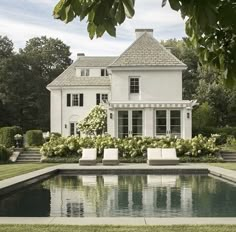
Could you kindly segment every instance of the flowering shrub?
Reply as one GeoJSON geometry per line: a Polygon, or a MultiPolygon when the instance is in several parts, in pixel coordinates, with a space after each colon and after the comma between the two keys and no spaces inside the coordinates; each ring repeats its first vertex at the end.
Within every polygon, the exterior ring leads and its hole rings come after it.
{"type": "Polygon", "coordinates": [[[124,138],[123,139],[117,138],[113,138],[109,136],[84,137],[72,136],[66,138],[60,137],[51,137],[49,142],[45,143],[40,150],[43,155],[47,157],[55,157],[53,156],[67,157],[73,155],[81,155],[82,148],[97,148],[98,156],[102,156],[104,148],[118,148],[120,155],[121,155],[127,158],[132,157],[140,157],[145,156],[148,148],[176,148],[177,153],[178,157],[184,157],[182,156],[193,157],[212,156],[216,155],[219,150],[215,143],[216,138],[212,137],[208,138],[201,135],[199,135],[191,139],[187,140],[176,138],[171,138],[167,137],[159,138],[142,137],[124,138]]]}
{"type": "Polygon", "coordinates": [[[106,111],[102,105],[97,105],[99,106],[94,107],[87,117],[82,121],[78,123],[78,127],[77,125],[78,130],[87,135],[96,135],[103,134],[106,128],[106,123],[107,113],[106,111]]]}

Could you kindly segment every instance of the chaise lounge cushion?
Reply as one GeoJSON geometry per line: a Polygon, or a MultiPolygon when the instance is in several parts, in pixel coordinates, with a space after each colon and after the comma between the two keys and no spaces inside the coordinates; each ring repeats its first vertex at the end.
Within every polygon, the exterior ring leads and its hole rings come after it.
{"type": "Polygon", "coordinates": [[[79,161],[79,164],[82,165],[94,165],[96,164],[97,152],[96,148],[84,148],[82,151],[82,156],[79,161]]]}
{"type": "Polygon", "coordinates": [[[164,149],[158,148],[148,148],[147,151],[147,163],[150,165],[175,165],[179,163],[179,160],[176,155],[176,151],[175,148],[162,148],[164,149]]]}
{"type": "Polygon", "coordinates": [[[102,161],[103,163],[103,165],[115,165],[119,164],[118,155],[118,149],[116,148],[110,148],[108,149],[104,149],[104,156],[102,161]]]}

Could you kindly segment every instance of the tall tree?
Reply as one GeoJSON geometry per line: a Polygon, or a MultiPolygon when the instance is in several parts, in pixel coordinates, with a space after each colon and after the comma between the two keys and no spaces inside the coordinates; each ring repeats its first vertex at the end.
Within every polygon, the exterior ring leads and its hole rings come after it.
{"type": "Polygon", "coordinates": [[[49,92],[45,87],[71,64],[69,47],[61,41],[57,39],[43,37],[39,38],[36,37],[26,42],[25,48],[20,50],[19,54],[14,54],[5,61],[4,63],[0,64],[0,95],[1,99],[0,106],[0,110],[4,109],[4,120],[2,120],[2,125],[17,125],[22,126],[25,130],[35,128],[39,128],[45,130],[49,130],[50,114],[50,96],[49,92]]]}
{"type": "Polygon", "coordinates": [[[26,42],[26,45],[24,49],[20,49],[20,55],[24,57],[28,64],[33,76],[37,83],[35,90],[35,94],[37,94],[36,104],[37,104],[38,113],[37,115],[38,127],[44,130],[49,130],[50,118],[50,93],[46,88],[47,84],[48,84],[60,74],[70,65],[72,61],[70,58],[71,52],[70,54],[69,46],[65,45],[62,41],[58,39],[48,38],[46,36],[33,38],[26,42]]]}
{"type": "MultiPolygon", "coordinates": [[[[13,56],[14,53],[13,52],[14,48],[13,43],[8,37],[4,36],[0,36],[0,72],[1,74],[1,71],[7,63],[9,59],[13,56]]],[[[8,124],[8,120],[9,112],[8,112],[6,104],[5,105],[3,99],[3,95],[0,90],[0,126],[3,126],[8,124]]],[[[1,84],[1,80],[4,78],[0,75],[0,84],[1,84]]],[[[1,85],[0,86],[1,88],[1,85]]]]}
{"type": "MultiPolygon", "coordinates": [[[[229,0],[225,1],[221,0],[202,1],[196,0],[168,0],[169,3],[172,9],[180,12],[183,19],[186,19],[185,23],[186,27],[186,32],[189,37],[189,41],[197,49],[201,63],[208,66],[216,71],[222,76],[223,76],[227,84],[236,84],[236,21],[234,20],[236,13],[236,7],[235,0],[229,0]]],[[[87,29],[91,40],[94,36],[101,37],[106,30],[111,36],[116,36],[116,27],[124,22],[126,17],[131,18],[133,17],[135,13],[134,7],[135,0],[86,0],[60,0],[53,10],[54,17],[67,23],[78,17],[82,20],[87,19],[87,29]]],[[[167,0],[162,0],[162,6],[166,6],[167,0]]]]}
{"type": "Polygon", "coordinates": [[[0,36],[0,61],[2,61],[2,60],[10,57],[13,55],[14,45],[13,47],[13,42],[6,36],[0,36]]]}

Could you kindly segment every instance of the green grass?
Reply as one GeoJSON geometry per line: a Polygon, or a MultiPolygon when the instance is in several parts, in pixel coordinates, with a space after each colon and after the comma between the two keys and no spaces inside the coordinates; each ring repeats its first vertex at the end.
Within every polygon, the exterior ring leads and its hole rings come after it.
{"type": "Polygon", "coordinates": [[[17,176],[19,175],[28,173],[34,171],[45,168],[45,167],[54,166],[55,164],[48,164],[42,163],[44,164],[39,163],[33,164],[34,163],[31,163],[27,164],[4,164],[0,165],[0,180],[3,180],[12,177],[17,176]]]}
{"type": "Polygon", "coordinates": [[[232,170],[236,170],[236,163],[212,163],[211,165],[223,168],[232,170]]]}
{"type": "Polygon", "coordinates": [[[205,232],[236,232],[236,225],[214,225],[192,226],[183,226],[179,225],[169,226],[79,226],[57,225],[0,225],[0,232],[13,232],[11,231],[18,232],[59,232],[99,232],[97,231],[106,232],[184,232],[200,232],[198,231],[205,232]]]}

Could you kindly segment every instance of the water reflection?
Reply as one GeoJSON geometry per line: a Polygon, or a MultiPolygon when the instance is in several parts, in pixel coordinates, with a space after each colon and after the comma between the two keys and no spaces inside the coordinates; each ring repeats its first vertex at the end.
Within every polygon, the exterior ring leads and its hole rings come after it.
{"type": "Polygon", "coordinates": [[[0,199],[0,216],[52,216],[75,217],[101,217],[124,216],[168,217],[195,217],[199,216],[204,217],[215,217],[236,216],[236,187],[208,176],[149,175],[121,176],[113,175],[93,176],[95,175],[73,176],[67,176],[59,175],[10,196],[8,198],[0,199]]]}

